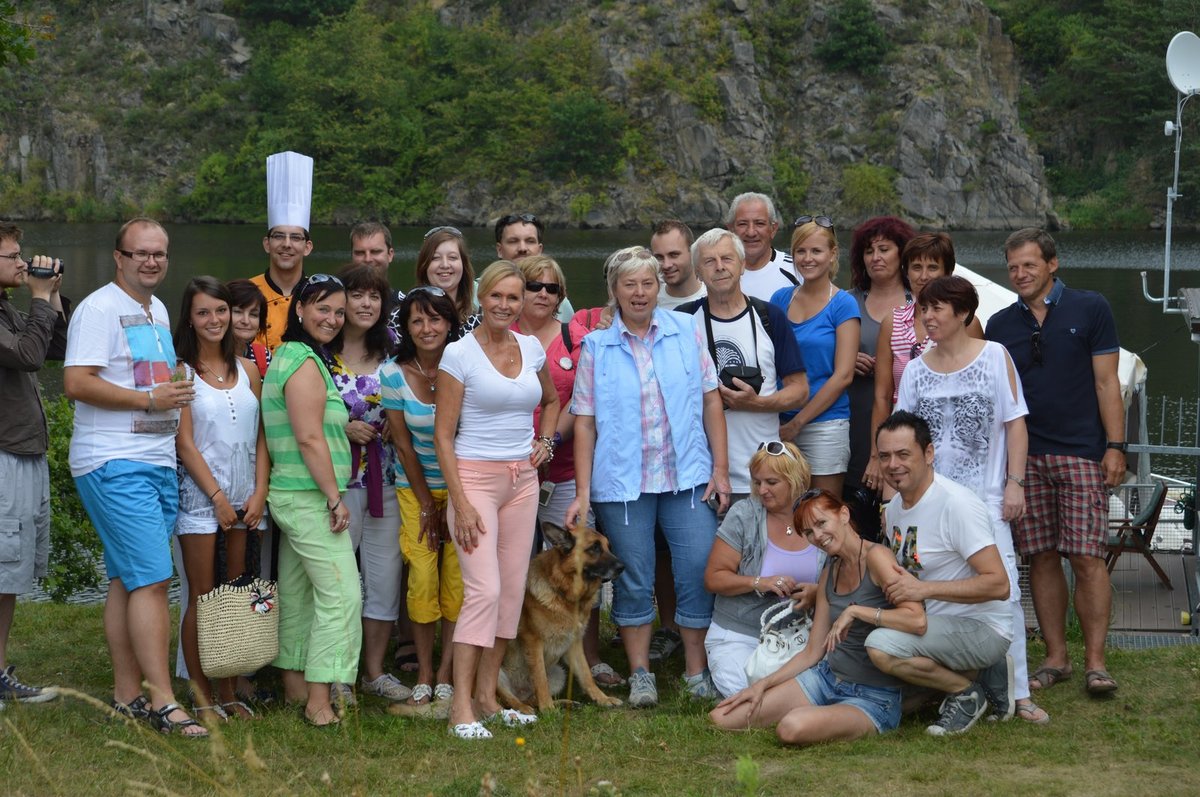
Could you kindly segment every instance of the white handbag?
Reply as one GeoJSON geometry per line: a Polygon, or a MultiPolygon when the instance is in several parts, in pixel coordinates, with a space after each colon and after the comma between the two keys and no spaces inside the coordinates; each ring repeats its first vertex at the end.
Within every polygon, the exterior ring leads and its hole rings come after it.
{"type": "Polygon", "coordinates": [[[758,645],[744,665],[748,684],[752,684],[776,671],[807,646],[812,620],[807,612],[793,610],[791,598],[787,598],[766,609],[760,617],[761,628],[758,645]]]}

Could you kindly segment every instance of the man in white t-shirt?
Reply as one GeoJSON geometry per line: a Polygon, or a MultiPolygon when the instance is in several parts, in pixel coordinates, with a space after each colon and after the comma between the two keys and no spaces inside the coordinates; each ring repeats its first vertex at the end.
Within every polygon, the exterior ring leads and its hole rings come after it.
{"type": "Polygon", "coordinates": [[[745,252],[745,267],[741,279],[742,289],[745,294],[768,301],[777,290],[799,284],[790,253],[773,249],[773,239],[781,224],[781,219],[771,198],[764,194],[751,192],[737,195],[731,203],[725,219],[726,228],[739,237],[745,252]]]}
{"type": "Polygon", "coordinates": [[[658,306],[664,309],[674,309],[683,304],[697,300],[706,295],[706,288],[697,276],[690,249],[695,238],[689,226],[678,220],[671,219],[658,222],[653,228],[650,249],[659,264],[662,281],[658,297],[658,306]]]}
{"type": "Polygon", "coordinates": [[[175,441],[181,409],[195,398],[191,380],[173,380],[176,359],[166,307],[153,294],[165,278],[168,267],[168,235],[157,221],[138,217],[126,223],[118,233],[113,254],[116,265],[114,281],[93,292],[78,305],[69,323],[63,382],[66,395],[77,402],[69,460],[76,487],[103,544],[109,586],[104,615],[105,631],[114,673],[114,709],[130,717],[148,718],[159,729],[194,736],[208,733],[176,705],[168,668],[169,619],[168,586],[173,573],[170,544],[178,506],[175,441]],[[149,685],[149,702],[142,693],[142,681],[149,685]]]}
{"type": "Polygon", "coordinates": [[[945,692],[938,721],[926,729],[931,736],[966,732],[989,707],[989,700],[1008,702],[1008,715],[1012,714],[1012,670],[1007,654],[1013,632],[1012,615],[1006,603],[1010,583],[995,541],[988,509],[970,490],[938,474],[933,469],[934,451],[930,430],[923,419],[904,410],[891,415],[879,428],[876,437],[879,460],[884,477],[897,494],[886,506],[883,526],[898,560],[891,582],[881,585],[890,602],[923,601],[926,608],[927,630],[920,635],[880,627],[870,633],[865,643],[872,661],[881,670],[908,683],[945,692]]]}
{"type": "Polygon", "coordinates": [[[718,388],[724,404],[729,449],[730,477],[734,501],[747,497],[752,489],[747,465],[761,442],[779,439],[779,412],[797,409],[807,400],[809,390],[803,359],[786,315],[776,305],[744,295],[740,283],[744,262],[744,250],[738,237],[728,230],[716,228],[704,233],[690,248],[693,263],[707,290],[707,297],[679,306],[678,311],[692,314],[710,349],[721,383],[718,388]],[[762,380],[760,388],[730,374],[730,369],[757,368],[762,380]]]}

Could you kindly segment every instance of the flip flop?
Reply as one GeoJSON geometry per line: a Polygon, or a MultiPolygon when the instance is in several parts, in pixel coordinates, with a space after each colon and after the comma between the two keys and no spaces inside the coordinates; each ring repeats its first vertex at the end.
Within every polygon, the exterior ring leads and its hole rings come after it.
{"type": "Polygon", "coordinates": [[[602,687],[613,687],[622,685],[626,682],[611,666],[604,662],[599,662],[591,667],[590,670],[594,681],[602,687]]]}
{"type": "Polygon", "coordinates": [[[1047,689],[1068,678],[1072,675],[1073,671],[1070,667],[1058,668],[1047,665],[1042,665],[1029,677],[1029,689],[1034,690],[1047,689]]]}
{"type": "Polygon", "coordinates": [[[1017,702],[1015,709],[1015,716],[1024,721],[1037,725],[1045,725],[1050,723],[1050,717],[1047,712],[1031,700],[1027,700],[1025,703],[1017,702]]]}
{"type": "Polygon", "coordinates": [[[1107,695],[1117,691],[1118,685],[1114,678],[1105,670],[1101,669],[1086,670],[1085,677],[1085,687],[1088,694],[1095,696],[1107,695]]]}

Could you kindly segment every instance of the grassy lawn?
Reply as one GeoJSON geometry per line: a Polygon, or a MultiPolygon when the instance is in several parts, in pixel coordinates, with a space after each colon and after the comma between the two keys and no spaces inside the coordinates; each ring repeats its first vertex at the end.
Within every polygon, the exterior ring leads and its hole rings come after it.
{"type": "MultiPolygon", "coordinates": [[[[965,737],[936,739],[924,735],[925,717],[907,718],[898,731],[885,737],[805,750],[784,749],[769,732],[722,734],[708,726],[704,707],[677,697],[678,658],[659,675],[661,706],[654,711],[602,710],[589,705],[552,715],[521,731],[500,728],[492,741],[470,743],[447,738],[443,722],[387,716],[382,701],[368,699],[336,730],[322,731],[303,726],[298,710],[278,708],[251,722],[227,722],[208,742],[156,736],[143,724],[112,723],[88,695],[106,702],[111,696],[111,675],[101,629],[101,608],[21,603],[8,656],[28,683],[56,683],[82,693],[43,705],[12,705],[0,715],[0,795],[267,795],[278,794],[395,795],[877,795],[1038,795],[1124,795],[1200,794],[1200,645],[1110,654],[1109,666],[1122,685],[1115,700],[1096,701],[1083,694],[1081,662],[1075,659],[1076,676],[1037,698],[1054,720],[1040,729],[1015,721],[1000,726],[982,722],[965,737]]],[[[622,664],[615,649],[606,654],[615,665],[622,664]]],[[[1041,654],[1031,643],[1031,658],[1041,654]]]]}

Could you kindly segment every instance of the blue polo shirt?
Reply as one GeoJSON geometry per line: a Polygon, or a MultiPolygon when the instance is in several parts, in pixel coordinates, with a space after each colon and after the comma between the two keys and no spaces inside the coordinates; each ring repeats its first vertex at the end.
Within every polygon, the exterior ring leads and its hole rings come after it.
{"type": "Polygon", "coordinates": [[[1044,301],[1048,308],[1044,323],[1040,325],[1022,299],[993,315],[986,326],[986,337],[1007,347],[1020,377],[1029,413],[1026,420],[1029,434],[1029,454],[1070,455],[1100,462],[1107,442],[1099,411],[1092,357],[1120,351],[1113,315],[1107,301],[1100,293],[1069,288],[1056,277],[1052,289],[1044,301]],[[1040,363],[1035,360],[1034,333],[1038,335],[1040,363]]]}

